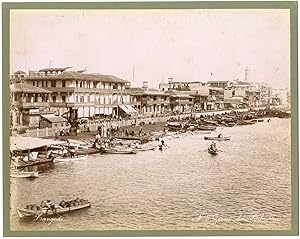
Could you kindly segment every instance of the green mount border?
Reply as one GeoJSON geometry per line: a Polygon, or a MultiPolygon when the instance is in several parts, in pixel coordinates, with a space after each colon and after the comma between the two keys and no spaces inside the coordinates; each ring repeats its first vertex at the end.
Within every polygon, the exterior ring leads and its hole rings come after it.
{"type": "Polygon", "coordinates": [[[291,235],[298,235],[299,231],[298,224],[298,211],[299,207],[298,194],[298,157],[299,153],[298,144],[298,81],[297,68],[298,64],[297,59],[298,20],[297,1],[266,1],[260,2],[242,1],[209,1],[203,2],[104,2],[86,3],[82,2],[70,3],[39,2],[33,3],[2,3],[2,58],[3,70],[2,74],[3,126],[3,224],[3,235],[6,236],[104,236],[203,236],[254,235],[272,235],[276,236],[291,235]],[[291,157],[292,197],[292,221],[291,230],[147,230],[105,231],[10,231],[10,217],[9,188],[10,184],[9,167],[9,127],[9,77],[10,73],[9,68],[9,53],[10,45],[9,39],[10,17],[10,10],[15,9],[248,9],[290,9],[290,32],[291,84],[291,131],[292,153],[291,157]]]}

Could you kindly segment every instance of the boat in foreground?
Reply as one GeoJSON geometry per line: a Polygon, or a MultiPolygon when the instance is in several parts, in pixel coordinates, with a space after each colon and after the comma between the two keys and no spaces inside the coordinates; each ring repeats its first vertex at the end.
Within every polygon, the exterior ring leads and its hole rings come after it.
{"type": "Polygon", "coordinates": [[[225,141],[230,140],[230,136],[225,137],[221,137],[215,136],[217,137],[208,136],[204,136],[204,140],[212,140],[225,141]]]}
{"type": "Polygon", "coordinates": [[[39,175],[37,171],[29,172],[15,171],[11,171],[10,174],[11,177],[16,178],[35,178],[39,177],[39,175]]]}
{"type": "Polygon", "coordinates": [[[76,155],[72,157],[58,157],[54,158],[54,162],[66,162],[77,161],[86,160],[88,155],[76,155]]]}
{"type": "Polygon", "coordinates": [[[87,200],[83,200],[82,203],[79,203],[73,206],[67,207],[63,207],[57,204],[55,204],[55,208],[54,210],[44,207],[43,208],[35,206],[30,208],[17,208],[17,212],[19,217],[22,218],[43,217],[49,217],[57,215],[63,214],[82,209],[86,208],[91,207],[91,205],[87,200]]]}

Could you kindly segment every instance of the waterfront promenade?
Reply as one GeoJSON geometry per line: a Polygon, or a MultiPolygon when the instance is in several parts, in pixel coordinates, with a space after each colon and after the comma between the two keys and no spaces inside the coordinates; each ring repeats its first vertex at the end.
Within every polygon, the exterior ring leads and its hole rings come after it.
{"type": "MultiPolygon", "coordinates": [[[[80,125],[80,133],[95,132],[97,131],[98,127],[104,127],[105,129],[120,128],[125,127],[138,126],[143,122],[146,126],[150,123],[154,123],[163,126],[169,119],[174,118],[180,120],[187,117],[192,115],[197,118],[201,116],[210,116],[218,114],[226,114],[231,112],[233,110],[215,110],[211,111],[207,111],[188,113],[176,114],[159,116],[147,117],[133,117],[129,119],[115,120],[117,119],[107,120],[94,120],[85,125],[80,125]]],[[[55,132],[57,129],[51,129],[45,128],[47,129],[33,129],[27,130],[23,136],[38,137],[51,137],[55,136],[55,132]]],[[[235,112],[245,112],[250,110],[246,108],[244,109],[234,109],[235,112]]],[[[163,127],[150,127],[154,131],[158,131],[163,129],[163,127]]],[[[257,107],[253,110],[262,110],[267,107],[257,107]]],[[[80,138],[80,134],[79,136],[74,138],[80,138]]]]}

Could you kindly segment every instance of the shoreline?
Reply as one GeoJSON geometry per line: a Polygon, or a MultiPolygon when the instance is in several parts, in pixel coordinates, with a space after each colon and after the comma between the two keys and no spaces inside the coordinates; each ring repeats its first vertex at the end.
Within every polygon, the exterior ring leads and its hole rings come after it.
{"type": "MultiPolygon", "coordinates": [[[[117,128],[117,134],[111,135],[108,137],[113,138],[116,136],[125,136],[124,131],[128,130],[129,132],[134,131],[135,136],[137,136],[141,128],[143,135],[148,135],[152,133],[162,133],[169,130],[167,123],[171,119],[178,122],[190,121],[194,120],[205,119],[210,119],[215,120],[219,116],[228,116],[232,114],[232,110],[222,110],[218,111],[200,112],[195,113],[191,113],[176,115],[148,118],[140,118],[139,121],[131,118],[129,124],[124,125],[121,121],[117,128]],[[130,124],[134,121],[137,123],[134,125],[130,124]],[[140,125],[141,121],[145,124],[140,125]]],[[[70,139],[85,141],[95,140],[95,135],[98,133],[97,128],[94,127],[94,130],[90,130],[89,132],[81,132],[77,135],[72,134],[64,136],[58,136],[57,140],[70,139]]],[[[271,108],[269,114],[262,117],[262,116],[253,117],[253,119],[270,118],[279,117],[275,115],[274,116],[274,112],[279,112],[283,113],[283,111],[277,109],[271,108]]],[[[236,109],[233,116],[235,117],[247,115],[247,113],[250,113],[249,109],[236,109]]],[[[269,111],[264,107],[254,109],[255,112],[263,112],[265,113],[269,111]]],[[[112,124],[117,122],[109,122],[110,126],[107,128],[113,129],[112,124]]],[[[216,127],[227,127],[225,126],[219,125],[216,127]]],[[[102,136],[100,138],[108,138],[102,136]]],[[[53,137],[47,137],[52,139],[53,137]]]]}

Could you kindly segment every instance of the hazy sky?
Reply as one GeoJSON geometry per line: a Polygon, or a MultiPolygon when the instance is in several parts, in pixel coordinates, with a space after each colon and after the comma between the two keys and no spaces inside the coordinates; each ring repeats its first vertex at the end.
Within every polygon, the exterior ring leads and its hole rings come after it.
{"type": "Polygon", "coordinates": [[[290,78],[290,33],[289,10],[202,10],[12,10],[11,15],[11,72],[19,70],[37,70],[42,68],[49,67],[51,60],[51,67],[73,66],[75,70],[87,68],[88,73],[111,74],[132,82],[133,76],[133,65],[135,65],[134,85],[141,85],[143,81],[148,81],[150,86],[155,87],[161,82],[167,82],[167,77],[172,77],[177,81],[197,81],[208,82],[211,72],[213,80],[232,80],[237,78],[244,80],[245,66],[249,66],[249,81],[267,82],[275,87],[288,87],[290,78]]]}

